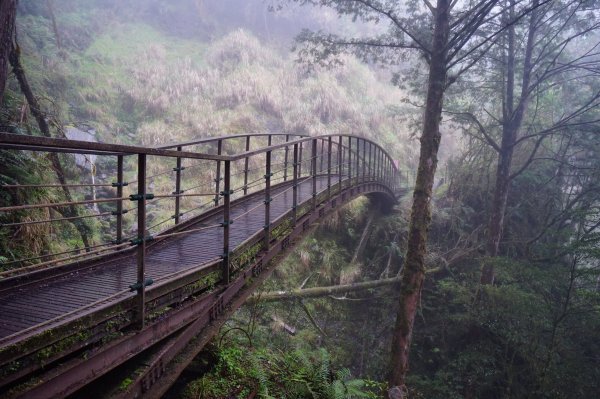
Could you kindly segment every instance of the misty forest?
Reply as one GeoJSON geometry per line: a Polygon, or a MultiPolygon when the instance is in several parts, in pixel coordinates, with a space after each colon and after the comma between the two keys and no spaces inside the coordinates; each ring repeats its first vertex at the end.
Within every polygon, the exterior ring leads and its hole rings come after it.
{"type": "MultiPolygon", "coordinates": [[[[32,300],[21,304],[32,316],[0,306],[0,377],[0,397],[61,397],[80,398],[151,397],[202,399],[482,398],[596,398],[600,391],[600,1],[589,0],[0,0],[0,302],[48,287],[68,275],[83,282],[104,260],[133,250],[132,270],[120,307],[41,331],[32,300]],[[156,294],[167,283],[139,267],[154,260],[152,239],[188,234],[178,224],[203,235],[211,223],[193,224],[221,209],[224,215],[219,226],[219,257],[210,272],[180,284],[170,295],[156,294]],[[234,257],[235,235],[246,226],[228,212],[246,195],[259,195],[260,229],[263,238],[234,257]],[[208,312],[201,308],[177,329],[151,340],[164,323],[204,299],[225,295],[240,280],[249,288],[223,305],[213,306],[202,328],[190,334],[186,346],[175,344],[208,312]],[[302,206],[294,200],[290,219],[270,228],[271,185],[301,191],[300,177],[313,184],[312,199],[302,206]],[[380,175],[396,198],[391,204],[370,189],[341,195],[343,174],[358,185],[369,173],[373,148],[375,165],[387,165],[392,174],[380,175]],[[319,172],[326,194],[341,193],[326,215],[315,188],[319,172]],[[104,352],[117,361],[101,371],[91,363],[104,352]],[[142,349],[116,350],[130,339],[146,340],[142,349]],[[282,252],[264,264],[255,262],[274,246],[282,252]],[[94,150],[69,151],[65,140],[90,145],[94,150]],[[317,220],[296,236],[296,219],[317,220]],[[158,353],[170,361],[147,372],[158,353]],[[271,152],[251,154],[274,144],[272,171],[271,152]],[[214,158],[187,159],[194,151],[214,158]],[[4,322],[12,317],[18,325],[13,331],[4,322]],[[217,158],[246,152],[246,158],[217,158]],[[206,144],[176,145],[202,139],[206,144]],[[112,197],[130,197],[114,205],[112,197]],[[243,139],[217,139],[229,135],[243,139]]],[[[77,313],[76,305],[59,310],[60,292],[43,298],[53,313],[42,326],[77,313]]],[[[86,290],[114,295],[100,283],[88,282],[86,290]]],[[[88,294],[70,291],[70,302],[88,294]]]]}

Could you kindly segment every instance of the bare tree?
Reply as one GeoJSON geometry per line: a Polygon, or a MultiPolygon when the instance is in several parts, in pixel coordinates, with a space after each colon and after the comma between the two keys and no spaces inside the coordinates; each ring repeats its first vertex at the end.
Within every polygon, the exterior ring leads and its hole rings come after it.
{"type": "MultiPolygon", "coordinates": [[[[495,273],[492,258],[499,254],[511,181],[524,172],[536,158],[545,141],[570,129],[598,123],[597,117],[592,112],[600,103],[600,90],[587,83],[598,78],[600,63],[597,41],[585,39],[600,27],[593,10],[584,7],[583,2],[576,0],[556,1],[541,5],[539,0],[533,0],[533,11],[524,19],[508,27],[492,50],[481,61],[475,73],[479,81],[485,81],[489,89],[483,89],[475,83],[474,108],[473,112],[457,112],[455,118],[472,123],[480,140],[491,147],[497,155],[495,182],[491,202],[486,243],[486,256],[481,275],[481,284],[490,284],[494,283],[495,273]],[[556,102],[544,101],[549,96],[561,96],[566,100],[556,109],[556,102]],[[514,155],[519,154],[519,161],[515,166],[514,155]],[[571,90],[580,93],[573,97],[571,90]]],[[[505,3],[499,19],[510,22],[519,11],[515,0],[510,0],[505,3]]]]}

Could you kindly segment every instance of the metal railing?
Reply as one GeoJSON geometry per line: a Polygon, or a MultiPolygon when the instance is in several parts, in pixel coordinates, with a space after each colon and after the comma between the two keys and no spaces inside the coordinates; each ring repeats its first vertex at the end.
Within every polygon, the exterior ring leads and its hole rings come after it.
{"type": "Polygon", "coordinates": [[[104,162],[106,175],[116,176],[114,181],[97,183],[53,183],[0,185],[0,190],[23,190],[39,188],[88,188],[114,190],[114,196],[88,199],[80,195],[73,201],[22,204],[0,207],[0,216],[14,215],[12,221],[2,224],[0,228],[16,229],[27,225],[77,221],[91,218],[110,219],[109,226],[113,240],[94,244],[84,248],[66,249],[23,259],[9,259],[0,266],[12,268],[0,273],[0,279],[55,267],[67,267],[70,262],[84,258],[94,259],[117,252],[135,251],[137,259],[137,280],[129,287],[137,292],[136,321],[141,328],[144,324],[146,287],[153,283],[146,275],[146,253],[150,242],[222,227],[221,275],[223,284],[228,284],[232,275],[230,238],[233,223],[248,213],[263,211],[264,227],[261,239],[263,248],[268,251],[274,227],[271,205],[274,199],[291,192],[293,200],[288,212],[294,226],[299,218],[299,187],[310,182],[311,192],[310,209],[315,210],[319,205],[318,179],[326,179],[325,195],[328,199],[360,184],[376,183],[384,187],[392,197],[404,186],[405,174],[399,171],[392,157],[381,147],[369,139],[350,135],[307,136],[286,134],[242,134],[197,140],[154,148],[125,145],[109,144],[0,133],[0,149],[21,151],[87,154],[111,160],[104,162]],[[19,218],[19,214],[41,209],[55,209],[68,206],[84,207],[85,214],[31,220],[19,218]],[[207,226],[193,227],[194,217],[212,209],[222,212],[222,222],[207,226]],[[262,201],[241,215],[231,216],[234,203],[259,196],[264,196],[262,201]],[[98,206],[113,207],[109,210],[96,211],[98,206]],[[155,231],[159,226],[168,227],[155,231]]]}

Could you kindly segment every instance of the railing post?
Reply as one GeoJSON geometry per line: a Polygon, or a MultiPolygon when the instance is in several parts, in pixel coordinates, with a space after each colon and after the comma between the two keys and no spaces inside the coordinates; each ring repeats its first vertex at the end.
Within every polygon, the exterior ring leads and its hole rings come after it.
{"type": "Polygon", "coordinates": [[[388,185],[389,183],[390,187],[394,187],[394,182],[393,180],[394,178],[392,166],[392,161],[389,157],[387,158],[388,162],[388,185]]]}
{"type": "Polygon", "coordinates": [[[376,177],[378,182],[380,181],[381,177],[381,153],[379,147],[377,147],[376,152],[376,167],[377,175],[376,177]]]}
{"type": "MultiPolygon", "coordinates": [[[[243,191],[245,196],[247,194],[248,186],[247,188],[248,182],[248,174],[249,158],[245,156],[244,167],[244,182],[243,191]]],[[[246,136],[245,151],[248,152],[250,148],[250,140],[251,136],[246,136]]]]}
{"type": "Polygon", "coordinates": [[[271,151],[267,151],[266,154],[265,181],[265,198],[264,202],[265,208],[264,238],[264,247],[267,252],[270,246],[270,214],[271,192],[270,188],[271,174],[271,151]]]}
{"type": "Polygon", "coordinates": [[[372,181],[373,179],[373,172],[372,153],[372,144],[373,143],[369,142],[368,162],[368,175],[369,181],[372,181]]]}
{"type": "Polygon", "coordinates": [[[360,141],[358,137],[356,139],[356,184],[360,183],[359,182],[360,168],[360,156],[359,152],[360,148],[360,141]]]}
{"type": "Polygon", "coordinates": [[[348,158],[347,162],[348,166],[348,187],[351,187],[352,183],[351,179],[352,179],[352,139],[349,135],[348,140],[348,158]]]}
{"type": "Polygon", "coordinates": [[[330,136],[328,137],[328,141],[327,172],[327,196],[329,200],[331,197],[331,177],[332,169],[331,165],[332,157],[332,137],[330,136]]]}
{"type": "Polygon", "coordinates": [[[342,161],[343,153],[343,138],[340,134],[338,142],[338,193],[342,192],[342,175],[343,159],[342,161]]]}
{"type": "MultiPolygon", "coordinates": [[[[116,243],[119,244],[122,242],[123,222],[123,201],[122,199],[117,202],[116,219],[116,243]]],[[[123,197],[123,160],[124,162],[123,155],[117,155],[117,172],[116,195],[119,199],[123,197]]]]}
{"type": "MultiPolygon", "coordinates": [[[[174,216],[175,220],[175,224],[179,224],[180,220],[180,198],[179,194],[182,194],[181,187],[181,171],[185,168],[182,168],[182,162],[181,157],[176,157],[176,168],[174,169],[176,173],[175,192],[174,191],[175,197],[175,214],[174,216]]],[[[176,151],[182,151],[182,147],[178,146],[176,151]]]]}
{"type": "Polygon", "coordinates": [[[324,159],[324,145],[325,143],[323,139],[321,139],[321,147],[320,164],[320,168],[319,172],[322,174],[323,173],[324,159]]]}
{"type": "MultiPolygon", "coordinates": [[[[285,146],[284,159],[284,165],[283,178],[284,182],[287,181],[288,173],[288,160],[289,146],[285,146]]],[[[290,135],[286,134],[285,138],[286,144],[289,140],[289,136],[290,135]]]]}
{"type": "Polygon", "coordinates": [[[230,187],[230,179],[231,175],[230,168],[230,161],[226,160],[224,163],[224,186],[222,194],[223,194],[223,252],[222,273],[222,277],[225,284],[230,283],[230,252],[229,248],[230,236],[230,226],[233,222],[230,218],[230,198],[231,194],[230,187]]]}
{"type": "Polygon", "coordinates": [[[295,227],[297,220],[297,194],[298,172],[298,159],[299,153],[298,144],[296,143],[293,147],[293,184],[292,188],[293,192],[293,203],[292,210],[293,224],[295,227]]]}
{"type": "Polygon", "coordinates": [[[363,163],[362,164],[362,182],[365,183],[366,181],[366,171],[367,167],[366,160],[367,153],[366,148],[367,142],[364,138],[362,141],[363,142],[362,159],[363,163]]]}
{"type": "Polygon", "coordinates": [[[392,180],[394,176],[392,174],[392,161],[388,156],[387,161],[388,168],[387,173],[387,178],[389,186],[392,187],[394,186],[394,182],[392,180]]]}
{"type": "Polygon", "coordinates": [[[136,323],[138,328],[141,329],[144,327],[145,317],[145,262],[146,236],[146,154],[138,154],[138,191],[137,232],[138,236],[137,259],[137,300],[136,323]]]}
{"type": "Polygon", "coordinates": [[[302,167],[303,149],[303,142],[301,142],[299,146],[299,153],[298,162],[299,166],[298,173],[298,177],[299,179],[302,175],[302,167]]]}
{"type": "Polygon", "coordinates": [[[312,142],[311,158],[312,188],[312,207],[314,211],[317,206],[317,159],[316,159],[318,147],[317,139],[313,139],[312,142]]]}
{"type": "MultiPolygon", "coordinates": [[[[221,173],[221,161],[217,161],[217,168],[215,182],[215,189],[216,187],[214,200],[215,204],[215,207],[219,205],[219,201],[220,197],[219,193],[220,191],[220,181],[222,180],[221,173]]],[[[222,150],[222,140],[220,139],[217,143],[217,154],[221,156],[222,150]]]]}

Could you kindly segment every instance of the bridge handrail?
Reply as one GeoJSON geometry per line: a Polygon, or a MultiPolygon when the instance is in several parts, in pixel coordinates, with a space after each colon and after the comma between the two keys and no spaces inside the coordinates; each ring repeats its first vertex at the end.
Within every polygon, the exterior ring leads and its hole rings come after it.
{"type": "MultiPolygon", "coordinates": [[[[142,154],[175,158],[177,157],[195,159],[219,161],[236,161],[244,158],[314,140],[323,140],[330,137],[344,137],[358,139],[378,147],[388,159],[393,160],[392,156],[382,147],[373,140],[358,135],[342,134],[332,134],[313,136],[305,136],[299,139],[271,145],[233,155],[213,154],[179,150],[171,150],[170,148],[182,147],[204,142],[205,139],[159,147],[147,147],[132,145],[101,143],[60,138],[55,138],[0,132],[0,148],[20,150],[29,150],[52,151],[64,153],[74,152],[78,153],[110,156],[142,154]]],[[[297,134],[282,134],[278,133],[268,134],[241,134],[230,137],[233,138],[276,135],[291,136],[297,134]]],[[[206,139],[206,142],[222,140],[228,136],[222,136],[214,138],[206,139]]],[[[397,171],[397,167],[394,163],[392,167],[397,171]]]]}
{"type": "MultiPolygon", "coordinates": [[[[399,186],[399,174],[398,169],[389,153],[372,139],[350,134],[332,134],[313,136],[277,133],[241,134],[203,139],[163,147],[177,147],[177,151],[166,148],[151,148],[132,145],[112,144],[24,135],[0,132],[0,148],[22,150],[93,154],[105,156],[116,156],[118,160],[117,183],[107,184],[41,184],[36,187],[58,187],[111,186],[117,189],[116,196],[107,198],[63,201],[44,204],[13,205],[0,208],[0,213],[52,207],[78,206],[117,203],[117,210],[112,212],[96,212],[92,214],[3,224],[7,227],[23,224],[44,223],[93,217],[116,216],[116,241],[87,247],[88,254],[78,254],[64,258],[42,261],[41,265],[48,266],[84,256],[97,254],[112,248],[115,243],[121,248],[123,242],[130,240],[132,245],[145,240],[145,234],[139,235],[139,231],[149,231],[169,220],[149,226],[145,224],[145,204],[155,199],[173,198],[176,202],[174,219],[177,227],[181,216],[180,201],[183,197],[214,196],[215,207],[221,205],[228,209],[230,196],[247,194],[250,188],[265,185],[266,201],[270,201],[270,185],[279,180],[302,181],[303,167],[313,179],[324,170],[336,180],[342,181],[342,176],[360,179],[380,180],[394,192],[399,186]],[[216,162],[216,177],[211,189],[201,193],[183,194],[193,188],[183,190],[180,183],[183,159],[189,158],[216,162]],[[176,190],[168,195],[160,192],[147,196],[146,180],[166,174],[162,172],[151,176],[146,175],[146,155],[177,159],[177,168],[169,168],[168,173],[176,172],[176,190]],[[246,138],[246,150],[232,155],[202,153],[194,151],[183,151],[182,147],[199,143],[217,141],[221,153],[223,140],[230,138],[246,138]],[[141,212],[143,224],[138,217],[138,230],[132,238],[123,236],[123,215],[128,212],[123,206],[123,201],[137,201],[138,207],[131,210],[141,212]],[[123,177],[123,156],[137,155],[137,180],[125,181],[123,177]],[[249,150],[250,137],[268,137],[271,144],[271,136],[285,136],[287,141],[249,150]],[[245,160],[242,171],[244,175],[243,185],[237,188],[232,186],[232,177],[242,173],[232,173],[231,166],[238,160],[245,160]],[[260,173],[260,168],[265,170],[265,176],[255,180],[258,184],[248,183],[248,177],[251,170],[260,173]],[[285,149],[285,162],[272,162],[271,154],[280,149],[285,149]],[[266,158],[257,160],[261,167],[249,169],[249,158],[266,153],[266,158]],[[137,194],[124,195],[123,186],[137,184],[137,194]],[[272,166],[284,164],[282,169],[273,174],[272,166]],[[298,152],[292,162],[287,152],[298,152]],[[287,175],[291,166],[294,170],[292,178],[287,175]],[[303,147],[309,155],[302,159],[303,147]],[[270,177],[281,172],[283,176],[275,178],[270,177]],[[331,159],[335,147],[336,159],[331,159]],[[321,144],[320,155],[318,149],[319,140],[321,144]],[[320,162],[320,173],[318,169],[317,162],[320,162]],[[90,252],[89,249],[103,248],[90,252]],[[309,147],[304,143],[313,143],[309,147]],[[222,166],[226,169],[221,173],[222,166]]],[[[19,262],[23,265],[37,257],[2,263],[6,265],[19,262]]],[[[4,185],[8,188],[31,188],[37,185],[14,185],[4,185]]],[[[0,272],[0,277],[12,276],[15,271],[0,272]]],[[[44,255],[45,259],[57,254],[44,255]]],[[[63,252],[70,253],[80,251],[76,250],[63,252]]]]}
{"type": "Polygon", "coordinates": [[[160,149],[170,149],[174,148],[207,143],[240,138],[253,137],[283,136],[289,137],[294,136],[305,137],[309,135],[303,134],[281,133],[236,133],[234,134],[217,136],[191,140],[186,142],[180,142],[154,147],[160,149]]]}

